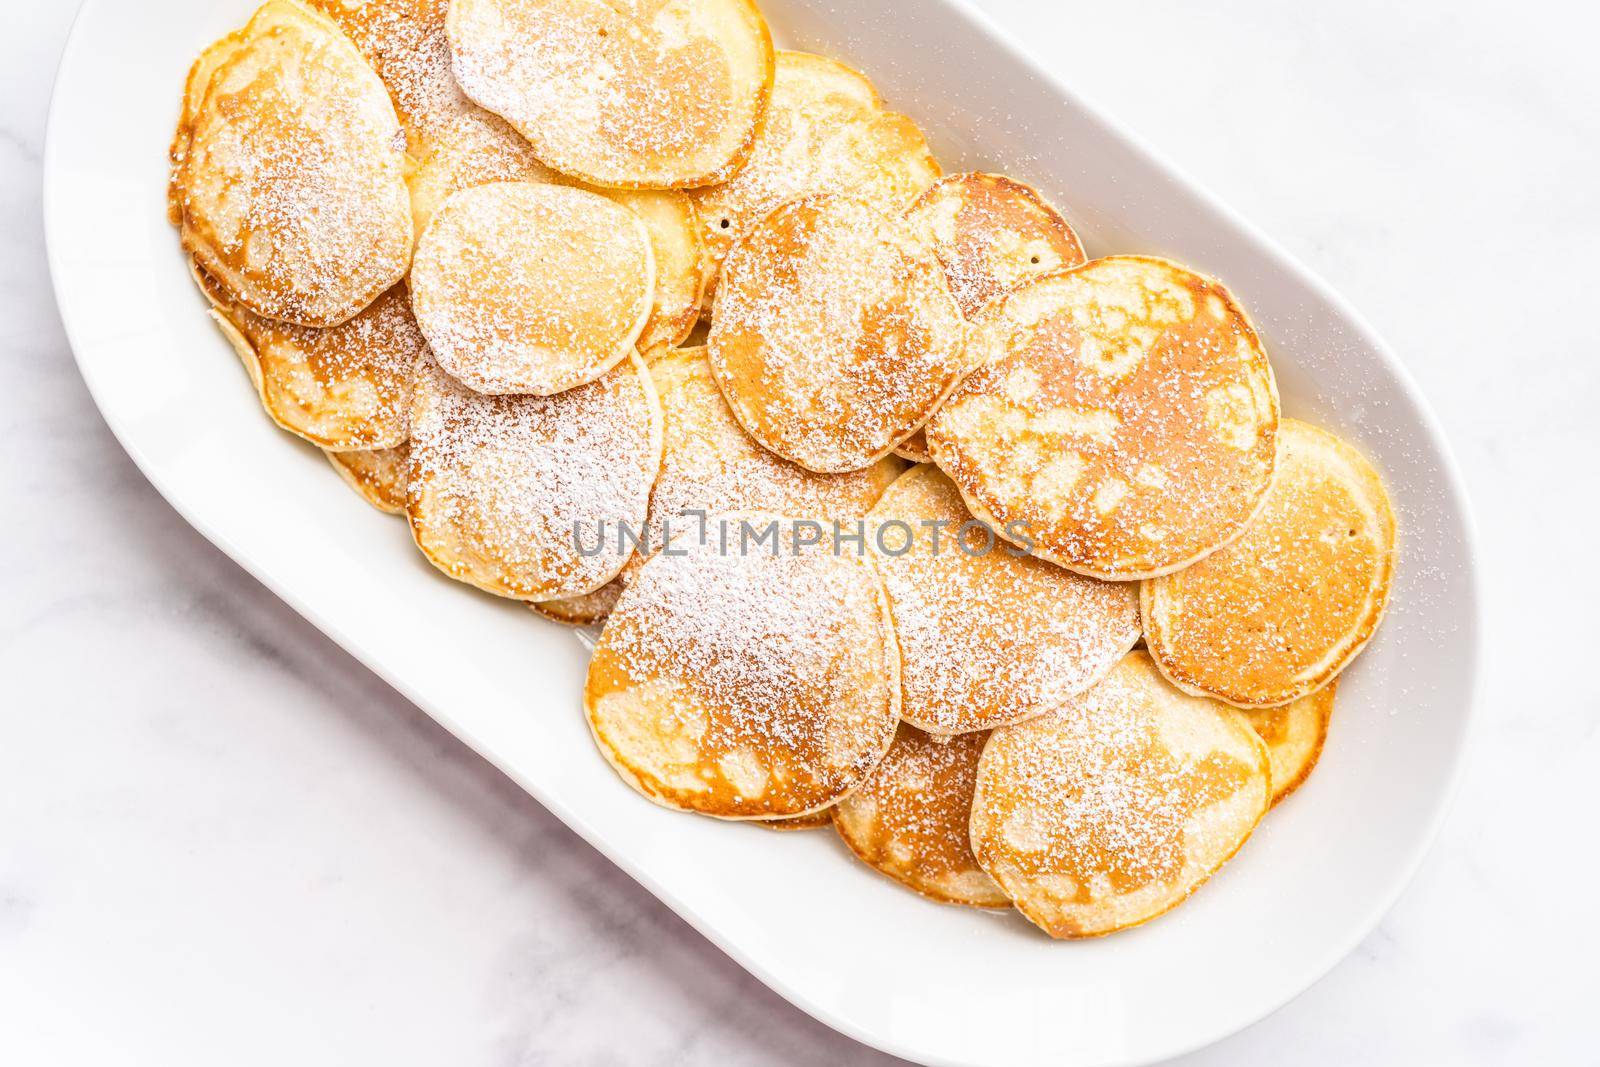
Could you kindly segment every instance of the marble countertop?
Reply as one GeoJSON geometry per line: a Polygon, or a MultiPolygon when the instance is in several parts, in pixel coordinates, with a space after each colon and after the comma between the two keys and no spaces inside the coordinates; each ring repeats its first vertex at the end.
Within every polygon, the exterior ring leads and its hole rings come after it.
{"type": "MultiPolygon", "coordinates": [[[[193,533],[141,478],[101,421],[75,370],[50,297],[39,217],[40,156],[51,76],[76,0],[8,5],[0,47],[0,493],[0,674],[10,680],[0,706],[0,1062],[11,1064],[203,1064],[870,1063],[886,1059],[813,1022],[760,985],[494,771],[193,533]]],[[[1283,243],[1358,305],[1403,356],[1443,420],[1467,475],[1481,529],[1489,636],[1481,726],[1460,795],[1438,843],[1396,908],[1351,957],[1283,1011],[1190,1060],[1194,1063],[1593,1063],[1594,960],[1600,952],[1592,775],[1600,764],[1600,686],[1592,665],[1596,571],[1582,569],[1600,526],[1596,235],[1600,230],[1600,85],[1592,59],[1600,12],[1558,2],[1297,5],[1260,0],[1102,4],[986,0],[984,6],[1072,82],[1283,243]]]]}

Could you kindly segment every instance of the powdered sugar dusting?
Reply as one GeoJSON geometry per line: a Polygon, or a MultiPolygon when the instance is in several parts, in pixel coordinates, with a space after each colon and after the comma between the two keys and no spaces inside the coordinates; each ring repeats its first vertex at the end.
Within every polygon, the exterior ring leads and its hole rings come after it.
{"type": "Polygon", "coordinates": [[[765,104],[772,49],[757,11],[740,0],[675,0],[606,4],[520,0],[452,0],[447,22],[456,78],[465,94],[517,127],[549,166],[597,184],[672,187],[702,184],[724,178],[744,157],[765,104]]]}
{"type": "Polygon", "coordinates": [[[420,235],[434,210],[455,191],[490,182],[506,180],[549,181],[554,174],[536,159],[532,147],[501,118],[477,106],[460,91],[453,74],[445,24],[448,0],[311,0],[316,8],[340,25],[388,89],[406,135],[407,148],[417,165],[410,178],[416,233],[420,235]]]}
{"type": "Polygon", "coordinates": [[[865,515],[900,468],[893,460],[883,460],[863,470],[836,475],[810,472],[762,448],[743,431],[719,391],[702,348],[669,351],[650,362],[650,372],[659,393],[663,410],[663,465],[651,496],[647,533],[650,546],[662,545],[670,528],[674,536],[695,530],[697,513],[707,515],[730,511],[765,511],[792,517],[826,520],[856,519],[865,515]]]}
{"type": "Polygon", "coordinates": [[[237,48],[215,69],[196,113],[185,122],[191,131],[174,188],[185,246],[240,302],[261,315],[316,327],[342,323],[402,278],[409,261],[412,235],[402,142],[389,96],[354,48],[329,24],[296,5],[273,1],[258,11],[237,48]]]}
{"type": "MultiPolygon", "coordinates": [[[[903,521],[916,536],[905,554],[877,553],[873,559],[884,580],[902,652],[903,717],[921,728],[940,733],[961,733],[1020,721],[1053,709],[1065,698],[1094,684],[1132,647],[1140,632],[1137,585],[1109,583],[1079,576],[1041,560],[1021,555],[975,526],[961,531],[972,519],[953,484],[933,466],[914,467],[892,485],[872,513],[875,522],[903,521]]],[[[896,551],[905,541],[888,538],[896,551]]]]}
{"type": "Polygon", "coordinates": [[[1092,933],[1151,917],[1180,899],[1235,849],[1265,809],[1269,792],[1265,752],[1236,714],[1218,704],[1181,696],[1160,679],[1147,657],[1133,653],[1102,682],[1049,715],[995,731],[985,749],[975,794],[972,839],[978,859],[1031,917],[1058,935],[1092,933]],[[1125,897],[1135,913],[1122,913],[1116,899],[1125,897]]]}
{"type": "Polygon", "coordinates": [[[1173,681],[1248,707],[1281,704],[1312,691],[1340,671],[1372,635],[1385,608],[1395,561],[1395,521],[1382,482],[1366,460],[1341,440],[1297,420],[1285,420],[1280,430],[1277,474],[1260,514],[1239,539],[1186,570],[1147,583],[1151,652],[1173,681]]]}
{"type": "MultiPolygon", "coordinates": [[[[771,549],[724,552],[716,541],[684,544],[682,555],[658,553],[635,576],[606,624],[591,665],[586,697],[598,737],[646,792],[665,802],[717,814],[765,817],[796,815],[823,806],[859,783],[887,749],[896,722],[893,677],[895,656],[875,579],[864,562],[850,555],[834,555],[826,545],[798,549],[784,531],[771,549]]],[[[744,516],[757,531],[776,517],[744,516]]],[[[736,516],[724,528],[739,529],[736,516]]]]}
{"type": "Polygon", "coordinates": [[[936,739],[902,723],[888,753],[858,790],[838,803],[834,822],[849,847],[869,864],[918,891],[942,900],[990,907],[1007,905],[1010,900],[979,866],[972,853],[969,837],[970,812],[979,761],[988,734],[974,733],[947,740],[936,739]]]}
{"type": "Polygon", "coordinates": [[[1165,260],[1117,255],[1028,282],[1010,292],[975,324],[969,343],[977,370],[965,378],[927,425],[926,436],[936,462],[956,481],[974,512],[998,525],[1027,523],[1038,555],[1080,572],[1118,580],[1147,577],[1183,567],[1237,536],[1257,509],[1272,478],[1278,417],[1277,393],[1265,353],[1243,313],[1220,285],[1165,260]]]}
{"type": "Polygon", "coordinates": [[[329,328],[302,327],[261,317],[231,301],[222,285],[195,265],[192,276],[214,307],[218,322],[252,372],[266,410],[279,426],[325,449],[389,449],[407,440],[412,369],[426,345],[411,315],[409,298],[403,285],[393,287],[348,322],[329,328]]]}
{"type": "Polygon", "coordinates": [[[632,350],[650,312],[654,282],[653,256],[645,226],[631,210],[593,192],[552,185],[508,182],[480,186],[455,194],[434,216],[419,243],[411,277],[413,307],[419,323],[442,367],[480,392],[552,394],[595,379],[632,350]]]}
{"type": "Polygon", "coordinates": [[[736,417],[757,442],[808,469],[831,472],[861,469],[919,427],[954,382],[962,364],[963,324],[933,253],[892,220],[859,201],[821,194],[786,204],[765,218],[728,256],[708,342],[711,365],[736,417]]]}
{"type": "Polygon", "coordinates": [[[999,175],[969,173],[947,176],[936,183],[907,210],[907,219],[929,241],[945,270],[950,289],[964,315],[970,319],[993,298],[1030,277],[1082,264],[1086,258],[1077,236],[1063,218],[1032,189],[999,175]]]}
{"type": "Polygon", "coordinates": [[[807,53],[778,52],[770,104],[747,163],[726,182],[693,191],[712,261],[719,264],[731,246],[770,211],[785,202],[813,193],[833,193],[861,198],[886,213],[897,213],[939,176],[939,169],[918,127],[903,115],[886,111],[872,86],[863,76],[833,60],[807,53]]]}
{"type": "Polygon", "coordinates": [[[419,545],[445,573],[504,596],[544,601],[591,592],[615,577],[625,560],[612,552],[580,555],[578,544],[593,546],[603,524],[643,523],[650,486],[660,461],[659,413],[641,365],[631,359],[598,381],[551,397],[491,397],[467,390],[426,357],[418,366],[411,443],[408,510],[419,545]]]}

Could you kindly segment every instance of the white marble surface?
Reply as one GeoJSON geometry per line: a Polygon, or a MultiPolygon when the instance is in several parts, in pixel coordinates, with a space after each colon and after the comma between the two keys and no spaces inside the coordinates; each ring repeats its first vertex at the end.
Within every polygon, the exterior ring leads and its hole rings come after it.
{"type": "MultiPolygon", "coordinates": [[[[74,0],[35,0],[0,12],[0,308],[0,676],[0,1064],[210,1064],[863,1063],[883,1059],[792,1010],[210,547],[147,487],[98,418],[68,355],[45,276],[38,196],[45,103],[74,0]]],[[[1105,4],[987,0],[992,13],[1085,91],[1298,254],[1361,307],[1407,361],[1451,434],[1476,501],[1487,580],[1489,651],[1480,731],[1461,794],[1430,859],[1383,926],[1325,980],[1262,1024],[1192,1059],[1194,1063],[1593,1063],[1596,811],[1600,686],[1593,671],[1595,572],[1568,569],[1594,552],[1600,441],[1595,234],[1600,231],[1600,86],[1593,60],[1595,9],[1553,2],[1288,5],[1271,0],[1105,4]]]]}

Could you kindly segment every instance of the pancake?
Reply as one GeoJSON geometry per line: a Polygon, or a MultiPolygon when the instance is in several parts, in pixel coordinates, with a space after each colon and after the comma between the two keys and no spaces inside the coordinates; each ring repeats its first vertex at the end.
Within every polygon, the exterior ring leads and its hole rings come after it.
{"type": "Polygon", "coordinates": [[[401,280],[409,264],[413,235],[402,137],[394,108],[381,81],[334,24],[292,0],[268,0],[242,30],[207,50],[192,71],[172,155],[171,213],[179,227],[182,246],[221,287],[230,302],[264,317],[310,327],[331,327],[346,322],[401,280]]]}
{"type": "MultiPolygon", "coordinates": [[[[895,460],[883,460],[859,471],[824,475],[804,469],[760,447],[742,429],[723,399],[702,348],[659,350],[647,365],[663,409],[663,460],[652,494],[644,541],[650,551],[660,547],[668,535],[699,537],[703,517],[725,512],[760,511],[828,522],[861,519],[902,469],[895,460]]],[[[642,560],[636,556],[622,574],[626,581],[642,560]]]]}
{"type": "Polygon", "coordinates": [[[607,621],[591,661],[585,691],[587,716],[600,750],[629,785],[662,806],[730,819],[791,818],[824,809],[858,786],[882,758],[893,738],[898,715],[898,657],[879,582],[868,564],[854,553],[835,553],[830,543],[802,546],[782,519],[766,515],[726,516],[738,534],[775,527],[771,547],[723,552],[716,543],[688,543],[683,554],[656,553],[638,570],[607,621]]]}
{"type": "Polygon", "coordinates": [[[388,514],[403,514],[405,509],[407,469],[410,445],[403,443],[391,448],[337,452],[324,450],[325,455],[343,480],[375,508],[388,514]]]}
{"type": "Polygon", "coordinates": [[[766,106],[772,78],[773,52],[768,30],[755,4],[744,0],[451,0],[446,25],[457,79],[464,93],[517,128],[548,166],[592,184],[615,187],[684,188],[719,182],[735,172],[748,156],[766,106]]]}
{"type": "Polygon", "coordinates": [[[304,327],[264,318],[231,301],[222,285],[191,262],[192,276],[211,305],[211,316],[244,364],[266,412],[279,427],[320,447],[335,451],[386,449],[403,444],[408,438],[411,377],[415,362],[427,346],[413,318],[404,284],[396,285],[347,322],[331,328],[304,327]]]}
{"type": "Polygon", "coordinates": [[[971,318],[990,300],[1031,277],[1085,263],[1081,242],[1066,220],[1031,187],[997,174],[963,173],[943,177],[917,199],[907,211],[907,219],[923,234],[943,265],[951,291],[966,318],[971,318]]]}
{"type": "Polygon", "coordinates": [[[1394,515],[1380,477],[1363,456],[1331,434],[1296,420],[1284,420],[1279,436],[1278,473],[1261,513],[1237,541],[1182,572],[1145,583],[1142,594],[1146,632],[1152,656],[1167,678],[1186,692],[1214,696],[1244,708],[1283,705],[1317,690],[1343,670],[1373,636],[1386,606],[1395,563],[1396,536],[1394,515]]]}
{"type": "Polygon", "coordinates": [[[602,622],[614,607],[620,595],[622,587],[620,580],[614,579],[594,592],[569,598],[540,602],[530,602],[529,607],[538,614],[554,621],[573,626],[588,626],[602,622]]]}
{"type": "Polygon", "coordinates": [[[600,380],[551,397],[481,395],[464,387],[425,356],[415,369],[407,510],[415,541],[432,563],[449,576],[500,596],[523,600],[555,600],[594,592],[616,577],[627,557],[609,547],[616,525],[643,523],[650,488],[660,464],[660,412],[650,380],[637,357],[631,357],[600,380]]]}
{"type": "MultiPolygon", "coordinates": [[[[1078,237],[1058,212],[1030,187],[1003,176],[976,172],[944,176],[907,208],[906,219],[925,237],[943,266],[949,287],[965,318],[972,322],[990,301],[1029,278],[1082,264],[1086,260],[1078,237]]],[[[924,431],[920,430],[895,448],[896,454],[916,462],[931,461],[924,431]]]]}
{"type": "Polygon", "coordinates": [[[460,128],[428,143],[428,155],[420,160],[408,180],[415,230],[420,239],[434,214],[452,195],[463,190],[499,182],[550,183],[558,176],[534,157],[528,145],[510,129],[500,130],[464,123],[460,128]]]}
{"type": "Polygon", "coordinates": [[[454,195],[437,211],[419,240],[410,282],[414,313],[441,367],[466,385],[482,393],[552,395],[599,378],[631,353],[650,313],[654,282],[654,263],[647,230],[634,212],[591,191],[535,183],[499,183],[467,189],[454,195]]]}
{"type": "Polygon", "coordinates": [[[986,312],[969,337],[970,358],[980,367],[964,379],[926,426],[933,460],[957,483],[971,510],[1036,554],[1079,573],[1116,580],[1152,577],[1187,567],[1239,535],[1260,507],[1272,478],[1279,415],[1277,394],[1268,360],[1248,320],[1222,285],[1164,260],[1119,255],[1025,282],[986,312]]]}
{"type": "Polygon", "coordinates": [[[831,59],[801,52],[780,51],[777,55],[770,103],[746,165],[726,181],[691,192],[700,216],[714,284],[717,268],[733,243],[778,205],[813,193],[828,192],[861,197],[889,214],[906,207],[939,176],[939,169],[920,130],[910,119],[889,110],[865,76],[831,59]]]}
{"type": "Polygon", "coordinates": [[[860,788],[839,802],[833,810],[833,824],[846,845],[868,865],[921,894],[943,902],[993,908],[1008,907],[1011,901],[979,866],[970,846],[968,829],[977,770],[987,734],[973,733],[942,741],[902,723],[887,755],[860,788]]]}
{"type": "Polygon", "coordinates": [[[1325,742],[1333,708],[1337,684],[1337,680],[1311,694],[1283,706],[1250,710],[1243,713],[1248,723],[1267,746],[1270,758],[1274,806],[1299,787],[1309,775],[1317,762],[1325,742]]]}
{"type": "Polygon", "coordinates": [[[640,351],[681,344],[697,324],[709,266],[704,255],[697,216],[687,194],[673,190],[598,190],[636,214],[643,224],[652,250],[655,273],[652,301],[646,322],[636,343],[640,351]]]}
{"type": "MultiPolygon", "coordinates": [[[[681,344],[698,322],[709,265],[701,243],[698,218],[685,194],[674,190],[626,190],[592,189],[634,212],[644,225],[654,259],[655,283],[649,313],[636,344],[641,350],[663,344],[681,344]]],[[[419,236],[441,204],[457,191],[500,182],[523,182],[582,186],[539,163],[521,137],[502,123],[503,133],[481,125],[465,124],[446,139],[430,142],[430,151],[409,178],[413,215],[419,236]]],[[[481,113],[499,124],[497,117],[481,113]]]]}
{"type": "Polygon", "coordinates": [[[916,465],[891,484],[869,517],[883,529],[873,540],[873,560],[884,582],[902,656],[902,719],[935,734],[959,734],[1017,722],[1042,714],[1101,679],[1132,647],[1141,632],[1136,585],[1089,579],[1024,554],[974,523],[955,486],[935,466],[916,465]]]}
{"type": "Polygon", "coordinates": [[[992,732],[979,763],[970,831],[976,858],[1028,919],[1058,939],[1097,936],[1143,923],[1177,906],[1243,845],[1271,801],[1267,749],[1238,713],[1215,701],[1183,695],[1164,681],[1144,654],[1132,653],[1101,684],[1070,699],[1053,713],[992,732]]]}
{"type": "Polygon", "coordinates": [[[962,368],[964,327],[935,255],[898,220],[886,217],[861,201],[822,193],[791,202],[772,212],[740,240],[727,257],[708,344],[711,366],[736,418],[758,444],[815,472],[841,472],[866,468],[918,429],[955,383],[962,368]]]}

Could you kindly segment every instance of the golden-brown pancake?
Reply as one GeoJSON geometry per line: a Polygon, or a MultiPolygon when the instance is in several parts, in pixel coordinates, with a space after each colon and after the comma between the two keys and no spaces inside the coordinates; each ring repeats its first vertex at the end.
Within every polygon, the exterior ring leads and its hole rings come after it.
{"type": "MultiPolygon", "coordinates": [[[[944,268],[949,288],[969,322],[995,297],[1034,276],[1079,265],[1086,260],[1078,237],[1064,219],[1032,188],[997,174],[963,173],[942,177],[907,209],[906,218],[927,239],[944,268]]],[[[920,430],[896,447],[896,454],[916,462],[931,461],[924,431],[920,430]]]]}
{"type": "Polygon", "coordinates": [[[964,326],[935,255],[899,220],[884,216],[862,201],[821,193],[782,205],[747,233],[726,257],[708,345],[711,366],[736,418],[759,444],[815,472],[860,470],[884,456],[920,426],[954,384],[962,368],[964,326]]]}
{"type": "MultiPolygon", "coordinates": [[[[658,549],[669,535],[699,537],[705,517],[725,512],[760,511],[826,522],[856,520],[866,515],[902,468],[898,461],[887,458],[861,470],[838,474],[821,474],[804,469],[760,447],[741,428],[718,389],[703,348],[657,350],[647,365],[663,410],[663,460],[651,497],[644,542],[649,552],[658,549]]],[[[625,581],[643,559],[637,555],[623,572],[625,581]]]]}
{"type": "Polygon", "coordinates": [[[990,300],[1029,278],[1082,264],[1086,260],[1079,238],[1064,218],[1032,188],[999,174],[963,173],[945,176],[921,195],[907,211],[907,219],[923,234],[944,266],[950,289],[965,317],[971,319],[990,300]]]}
{"type": "Polygon", "coordinates": [[[390,448],[336,452],[324,450],[325,455],[342,479],[374,507],[388,514],[403,514],[405,509],[407,468],[409,455],[409,444],[403,444],[390,448]]]}
{"type": "Polygon", "coordinates": [[[725,182],[693,191],[711,261],[711,280],[728,249],[774,207],[812,193],[830,192],[861,197],[889,214],[911,203],[940,173],[920,129],[904,115],[888,111],[867,78],[832,59],[800,52],[780,51],[777,55],[771,101],[747,163],[725,182]]]}
{"type": "Polygon", "coordinates": [[[1048,711],[1099,680],[1131,649],[1140,632],[1137,587],[1131,583],[1109,583],[1081,576],[1023,553],[974,521],[954,484],[933,465],[912,467],[886,490],[869,517],[879,530],[873,540],[873,561],[885,583],[902,658],[902,719],[936,734],[960,734],[1020,721],[1048,711]]]}
{"type": "Polygon", "coordinates": [[[330,328],[304,327],[264,318],[233,302],[217,281],[191,262],[191,274],[211,305],[210,314],[243,362],[268,415],[282,428],[322,448],[337,451],[393,448],[408,438],[412,368],[427,346],[412,316],[404,284],[396,285],[347,322],[330,328]]]}
{"type": "Polygon", "coordinates": [[[1242,713],[1250,725],[1267,746],[1270,757],[1274,806],[1299,787],[1310,774],[1320,756],[1326,738],[1338,683],[1337,679],[1308,696],[1282,706],[1249,710],[1242,713]]]}
{"type": "Polygon", "coordinates": [[[552,183],[558,176],[533,157],[526,144],[513,132],[508,132],[509,141],[498,133],[471,126],[465,126],[447,137],[430,142],[428,155],[420,160],[409,178],[413,218],[419,240],[435,213],[452,195],[463,190],[499,182],[552,183]]]}
{"type": "Polygon", "coordinates": [[[332,22],[291,0],[268,0],[244,29],[218,43],[198,60],[191,75],[173,151],[172,210],[184,247],[234,302],[261,316],[311,327],[332,327],[347,321],[402,279],[408,266],[413,238],[403,138],[388,92],[361,56],[332,22]]]}
{"type": "Polygon", "coordinates": [[[658,552],[637,572],[608,619],[591,661],[585,692],[588,719],[600,750],[630,785],[663,806],[733,819],[790,818],[823,809],[858,786],[889,748],[898,718],[898,657],[880,583],[869,565],[854,552],[835,553],[828,542],[802,547],[786,521],[773,515],[726,516],[746,546],[688,543],[683,554],[658,552]],[[751,542],[771,530],[770,549],[751,542]]]}
{"type": "Polygon", "coordinates": [[[631,353],[651,310],[655,266],[647,230],[634,211],[591,191],[545,184],[507,182],[479,186],[456,193],[436,212],[419,241],[410,281],[414,313],[441,367],[480,393],[551,395],[597,379],[631,353]]]}
{"type": "Polygon", "coordinates": [[[943,902],[995,908],[1009,906],[1010,901],[974,858],[968,834],[972,799],[979,761],[988,734],[981,732],[940,740],[902,723],[890,750],[862,785],[833,808],[833,824],[849,848],[868,865],[920,893],[943,902]]]}
{"type": "Polygon", "coordinates": [[[1363,456],[1333,435],[1301,422],[1285,419],[1279,433],[1277,475],[1260,514],[1236,542],[1185,570],[1145,583],[1142,595],[1146,633],[1152,655],[1166,677],[1184,691],[1215,696],[1242,707],[1268,707],[1293,701],[1325,685],[1355,657],[1375,632],[1386,606],[1395,562],[1395,518],[1380,477],[1363,456]]]}
{"type": "Polygon", "coordinates": [[[1121,580],[1158,576],[1190,565],[1239,535],[1261,505],[1272,477],[1278,419],[1277,392],[1265,353],[1245,315],[1222,285],[1162,259],[1118,255],[1026,282],[989,307],[969,336],[970,358],[980,367],[964,379],[926,426],[931,455],[960,488],[971,510],[1043,558],[1090,576],[1121,580]]]}
{"type": "Polygon", "coordinates": [[[446,24],[457,79],[466,95],[516,126],[547,165],[590,183],[612,187],[685,188],[721,181],[738,169],[748,155],[766,105],[772,79],[773,51],[767,28],[754,2],[741,0],[451,0],[446,24]]]}
{"type": "Polygon", "coordinates": [[[611,549],[617,524],[639,525],[644,521],[649,490],[660,464],[660,411],[650,380],[638,358],[631,356],[599,380],[550,397],[485,395],[466,389],[425,355],[415,370],[407,509],[415,541],[432,563],[451,577],[498,595],[521,600],[555,600],[595,592],[617,575],[627,556],[611,549]]]}
{"type": "Polygon", "coordinates": [[[594,592],[569,598],[539,602],[530,602],[529,607],[538,614],[554,621],[573,626],[589,626],[602,622],[614,607],[622,589],[620,580],[614,579],[594,592]]]}
{"type": "Polygon", "coordinates": [[[655,281],[651,309],[636,346],[643,352],[659,346],[680,345],[697,324],[709,267],[704,256],[697,215],[687,194],[674,190],[598,190],[634,212],[644,224],[653,254],[655,281]]]}
{"type": "Polygon", "coordinates": [[[1188,696],[1169,686],[1144,654],[1132,653],[1105,680],[1046,715],[992,732],[979,764],[970,836],[977,859],[1028,919],[1056,938],[1095,937],[1147,921],[1178,905],[1240,848],[1270,804],[1271,790],[1267,749],[1238,712],[1216,701],[1188,696]]]}

